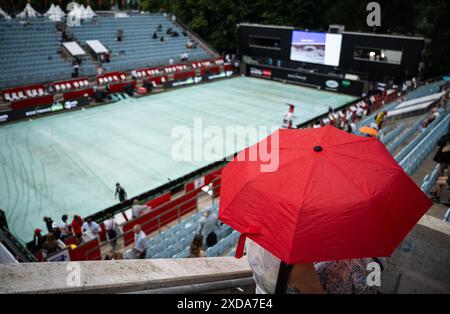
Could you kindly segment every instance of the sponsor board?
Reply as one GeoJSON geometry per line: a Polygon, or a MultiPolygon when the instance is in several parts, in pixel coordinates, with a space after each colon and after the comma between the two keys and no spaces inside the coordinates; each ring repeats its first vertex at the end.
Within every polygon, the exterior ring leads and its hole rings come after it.
{"type": "Polygon", "coordinates": [[[247,75],[256,77],[302,84],[312,87],[316,87],[322,89],[360,97],[363,95],[365,86],[367,82],[359,80],[356,81],[347,79],[332,77],[332,76],[320,73],[308,73],[289,69],[275,68],[268,69],[252,65],[247,70],[247,75]],[[269,72],[264,72],[270,70],[270,77],[269,72]],[[266,73],[266,75],[262,74],[266,73]]]}

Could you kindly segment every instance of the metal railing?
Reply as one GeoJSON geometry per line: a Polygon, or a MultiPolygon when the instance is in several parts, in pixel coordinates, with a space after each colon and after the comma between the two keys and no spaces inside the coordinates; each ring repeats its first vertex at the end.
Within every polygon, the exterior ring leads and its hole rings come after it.
{"type": "MultiPolygon", "coordinates": [[[[176,212],[176,219],[178,223],[181,223],[183,216],[194,211],[197,213],[199,211],[198,200],[206,196],[210,196],[211,206],[215,203],[217,193],[216,191],[220,190],[221,184],[214,184],[221,178],[214,178],[209,185],[208,193],[203,191],[199,192],[195,189],[184,194],[183,197],[187,195],[193,195],[191,197],[172,208],[140,224],[143,230],[148,226],[156,222],[157,226],[157,230],[151,232],[156,232],[161,233],[163,227],[175,221],[173,219],[173,213],[176,212]],[[197,202],[194,209],[183,212],[182,211],[183,206],[188,204],[195,200],[197,202]],[[164,217],[166,217],[166,222],[164,218],[164,217]]],[[[96,250],[100,249],[101,252],[104,247],[111,246],[111,242],[116,242],[116,245],[120,245],[124,248],[126,247],[125,238],[127,236],[133,234],[133,230],[127,230],[129,231],[123,232],[113,239],[109,239],[101,242],[99,246],[90,250],[85,253],[85,257],[89,256],[96,250]]],[[[143,215],[146,215],[159,210],[164,207],[170,206],[170,204],[176,202],[178,198],[177,198],[156,207],[143,215]]],[[[125,222],[127,223],[134,222],[132,220],[125,222]]],[[[133,220],[136,220],[141,217],[139,217],[133,220]]]]}
{"type": "MultiPolygon", "coordinates": [[[[447,133],[449,129],[450,118],[450,114],[448,112],[445,116],[435,123],[433,127],[429,127],[429,131],[427,133],[423,133],[413,141],[405,148],[408,152],[406,156],[401,159],[396,158],[402,168],[411,176],[415,171],[422,163],[435,147],[439,139],[447,133]]],[[[402,156],[405,154],[401,154],[402,156]]]]}

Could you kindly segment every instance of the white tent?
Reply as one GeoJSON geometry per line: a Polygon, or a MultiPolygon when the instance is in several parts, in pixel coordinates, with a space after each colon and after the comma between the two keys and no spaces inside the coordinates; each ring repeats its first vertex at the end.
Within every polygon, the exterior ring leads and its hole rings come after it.
{"type": "Polygon", "coordinates": [[[44,15],[48,17],[51,20],[55,22],[60,22],[64,16],[65,15],[63,11],[61,10],[59,6],[54,6],[56,5],[52,4],[49,9],[44,15]]]}
{"type": "Polygon", "coordinates": [[[80,8],[80,14],[82,19],[86,19],[87,17],[87,10],[85,6],[83,5],[81,5],[80,8]]]}
{"type": "Polygon", "coordinates": [[[12,18],[4,11],[0,8],[0,19],[4,19],[8,20],[12,18]]]}
{"type": "Polygon", "coordinates": [[[55,5],[52,3],[49,9],[44,15],[45,16],[50,16],[55,14],[55,5]]]}
{"type": "Polygon", "coordinates": [[[88,19],[92,18],[96,16],[98,15],[93,11],[93,10],[89,4],[86,9],[86,14],[88,19]]]}
{"type": "Polygon", "coordinates": [[[28,3],[25,8],[21,13],[16,16],[21,19],[26,18],[28,18],[37,17],[41,15],[28,3]]]}
{"type": "Polygon", "coordinates": [[[64,11],[63,11],[59,5],[56,5],[55,7],[55,11],[59,13],[58,14],[62,17],[66,15],[64,11]]]}

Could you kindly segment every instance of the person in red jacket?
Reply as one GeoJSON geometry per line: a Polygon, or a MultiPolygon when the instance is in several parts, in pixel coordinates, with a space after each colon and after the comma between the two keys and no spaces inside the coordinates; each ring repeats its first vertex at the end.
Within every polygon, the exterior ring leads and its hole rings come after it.
{"type": "Polygon", "coordinates": [[[75,235],[79,242],[80,244],[82,241],[82,229],[83,221],[80,216],[76,215],[75,215],[71,223],[72,231],[74,235],[75,235]]]}

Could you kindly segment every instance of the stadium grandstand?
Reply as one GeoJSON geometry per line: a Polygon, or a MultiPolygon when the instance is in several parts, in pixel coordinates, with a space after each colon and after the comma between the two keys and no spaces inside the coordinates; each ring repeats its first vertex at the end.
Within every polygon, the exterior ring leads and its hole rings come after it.
{"type": "Polygon", "coordinates": [[[53,4],[38,13],[29,2],[19,13],[4,6],[0,11],[0,248],[0,293],[122,293],[145,294],[230,293],[234,294],[275,293],[450,293],[450,183],[447,156],[450,152],[450,75],[445,73],[433,78],[422,78],[420,70],[426,39],[421,37],[344,31],[330,26],[329,32],[314,32],[295,27],[239,23],[239,51],[221,54],[174,14],[132,10],[116,5],[109,10],[94,10],[92,5],[72,2],[65,7],[53,4]],[[257,160],[252,160],[252,148],[275,150],[279,167],[267,173],[258,167],[269,161],[259,149],[257,160]],[[382,284],[371,286],[367,278],[368,262],[376,262],[382,273],[382,284]],[[295,281],[290,274],[310,264],[316,279],[295,281]],[[75,261],[81,270],[81,282],[68,285],[67,270],[75,261]],[[343,276],[347,267],[358,273],[350,279],[343,276]]]}

